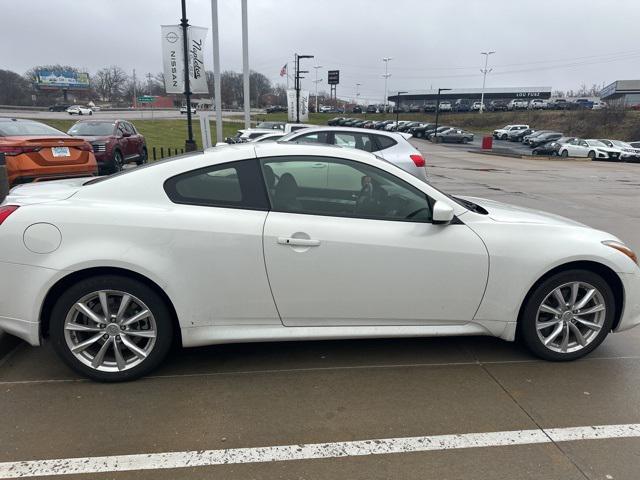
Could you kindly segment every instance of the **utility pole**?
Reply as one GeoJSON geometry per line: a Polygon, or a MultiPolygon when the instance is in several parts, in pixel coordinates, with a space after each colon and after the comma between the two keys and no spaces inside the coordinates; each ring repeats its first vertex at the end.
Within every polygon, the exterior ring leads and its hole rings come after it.
{"type": "Polygon", "coordinates": [[[323,79],[318,79],[318,69],[323,67],[320,65],[314,65],[313,67],[315,70],[315,81],[314,79],[315,87],[315,112],[318,113],[318,85],[322,80],[323,79]]]}
{"type": "Polygon", "coordinates": [[[150,72],[146,75],[147,77],[147,85],[148,95],[151,95],[152,93],[152,75],[150,72]]]}
{"type": "Polygon", "coordinates": [[[247,4],[247,0],[242,0],[242,35],[243,55],[243,59],[244,97],[244,118],[245,128],[250,128],[250,76],[249,65],[248,42],[248,25],[247,4]]]}
{"type": "Polygon", "coordinates": [[[360,103],[359,102],[359,95],[360,97],[359,87],[363,84],[359,83],[356,83],[356,104],[360,103]]]}
{"type": "Polygon", "coordinates": [[[134,108],[137,108],[137,101],[136,82],[136,72],[134,68],[133,70],[133,104],[134,108]]]}
{"type": "Polygon", "coordinates": [[[222,111],[221,96],[221,86],[220,63],[219,38],[218,31],[218,4],[217,0],[211,0],[212,22],[213,59],[214,77],[214,97],[216,116],[216,142],[223,142],[223,137],[222,111]]]}
{"type": "Polygon", "coordinates": [[[298,55],[296,52],[295,57],[295,77],[296,103],[296,123],[300,123],[300,116],[299,112],[300,102],[300,96],[301,84],[300,80],[305,77],[301,77],[300,73],[308,73],[308,71],[300,71],[300,59],[309,58],[314,58],[314,55],[298,55]]]}
{"type": "Polygon", "coordinates": [[[483,75],[483,80],[481,98],[481,103],[479,111],[481,113],[483,113],[484,107],[484,98],[486,79],[487,74],[493,70],[491,69],[487,69],[489,55],[496,53],[495,51],[490,51],[486,52],[481,52],[481,55],[485,55],[485,60],[484,69],[480,70],[483,75]]]}
{"type": "Polygon", "coordinates": [[[436,143],[437,143],[437,134],[438,124],[440,104],[440,95],[442,91],[447,91],[452,90],[449,88],[439,88],[438,91],[436,105],[436,110],[435,125],[433,137],[434,138],[436,143]]]}
{"type": "Polygon", "coordinates": [[[185,89],[184,93],[186,101],[187,113],[187,121],[188,137],[185,143],[185,152],[195,151],[197,147],[196,143],[193,138],[193,133],[191,109],[191,98],[188,53],[188,20],[186,17],[186,0],[181,0],[182,14],[181,22],[183,42],[184,74],[184,83],[185,89]]]}
{"type": "Polygon", "coordinates": [[[402,94],[409,93],[406,91],[398,91],[397,94],[396,116],[396,130],[399,122],[400,99],[400,95],[402,94]]]}
{"type": "Polygon", "coordinates": [[[385,74],[382,75],[385,80],[384,99],[385,112],[386,114],[388,110],[387,89],[387,84],[388,78],[392,75],[388,73],[388,64],[392,59],[392,57],[385,57],[381,60],[385,63],[385,74]]]}

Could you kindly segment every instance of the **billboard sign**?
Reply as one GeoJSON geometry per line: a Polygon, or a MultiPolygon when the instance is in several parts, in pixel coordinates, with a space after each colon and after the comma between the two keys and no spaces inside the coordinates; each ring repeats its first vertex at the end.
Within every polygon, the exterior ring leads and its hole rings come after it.
{"type": "Polygon", "coordinates": [[[36,84],[39,88],[64,89],[87,89],[90,85],[88,73],[77,72],[70,70],[51,70],[44,69],[36,71],[36,84]]]}
{"type": "Polygon", "coordinates": [[[339,84],[339,70],[330,70],[332,71],[328,71],[328,84],[331,85],[335,85],[339,84]]]}
{"type": "MultiPolygon", "coordinates": [[[[182,28],[180,25],[163,25],[161,29],[162,52],[163,58],[163,69],[166,93],[184,93],[184,64],[182,28]]],[[[208,29],[201,27],[189,26],[188,31],[188,64],[190,80],[189,79],[191,93],[197,94],[202,93],[208,93],[208,88],[206,80],[204,61],[204,44],[208,29]]]]}
{"type": "MultiPolygon", "coordinates": [[[[299,119],[302,123],[308,121],[309,117],[308,103],[309,101],[309,92],[301,89],[299,100],[299,119]]],[[[288,121],[295,122],[298,120],[296,106],[296,89],[291,89],[287,91],[288,120],[288,121]]]]}

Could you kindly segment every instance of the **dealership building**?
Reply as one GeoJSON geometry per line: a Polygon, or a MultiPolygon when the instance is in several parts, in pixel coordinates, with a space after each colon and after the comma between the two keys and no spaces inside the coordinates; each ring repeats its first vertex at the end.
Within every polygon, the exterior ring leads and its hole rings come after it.
{"type": "MultiPolygon", "coordinates": [[[[486,88],[484,91],[484,98],[485,104],[493,100],[510,100],[516,98],[520,98],[528,100],[537,99],[549,99],[551,96],[551,87],[522,87],[518,88],[507,87],[503,88],[486,88]]],[[[400,95],[401,105],[424,105],[435,101],[438,97],[438,90],[421,90],[409,91],[400,95]]],[[[440,100],[445,100],[454,101],[460,99],[464,99],[472,101],[481,99],[482,92],[482,88],[463,88],[443,91],[440,94],[440,100]]],[[[398,106],[398,94],[388,96],[388,100],[393,102],[398,106]]]]}
{"type": "Polygon", "coordinates": [[[601,100],[611,103],[620,103],[626,106],[633,106],[640,105],[640,80],[617,80],[602,89],[600,93],[601,100]]]}

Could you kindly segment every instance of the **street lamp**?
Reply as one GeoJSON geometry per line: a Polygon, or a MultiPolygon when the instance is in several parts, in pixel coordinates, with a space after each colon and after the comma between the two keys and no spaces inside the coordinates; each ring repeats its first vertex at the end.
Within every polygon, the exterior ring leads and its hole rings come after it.
{"type": "Polygon", "coordinates": [[[295,54],[295,78],[296,104],[296,123],[300,123],[299,107],[300,105],[300,93],[301,85],[300,81],[302,77],[299,75],[302,73],[309,73],[306,71],[300,71],[300,59],[311,58],[315,57],[312,55],[301,55],[295,54]]]}
{"type": "Polygon", "coordinates": [[[322,79],[318,79],[318,69],[322,68],[322,66],[320,65],[314,65],[313,67],[315,70],[315,81],[314,79],[315,87],[315,112],[318,113],[318,83],[322,81],[322,79]]]}
{"type": "Polygon", "coordinates": [[[481,52],[481,55],[485,55],[485,62],[484,69],[480,70],[483,75],[483,80],[481,98],[481,103],[479,111],[481,113],[483,113],[484,107],[484,97],[486,78],[487,73],[491,72],[493,69],[487,69],[489,55],[496,53],[495,51],[490,51],[486,52],[481,52]]]}
{"type": "Polygon", "coordinates": [[[360,83],[356,83],[356,104],[358,104],[359,97],[360,95],[359,88],[362,84],[360,83]]]}
{"type": "Polygon", "coordinates": [[[397,128],[399,120],[399,115],[400,99],[400,95],[402,94],[409,93],[406,91],[398,91],[397,94],[396,116],[396,128],[397,128]]]}
{"type": "Polygon", "coordinates": [[[385,72],[386,73],[381,76],[385,79],[384,100],[385,112],[386,113],[388,109],[387,90],[387,84],[388,78],[392,75],[388,73],[388,62],[392,60],[392,57],[385,57],[381,60],[386,63],[385,64],[385,72]]]}
{"type": "Polygon", "coordinates": [[[436,109],[435,126],[433,136],[437,144],[437,136],[438,122],[440,105],[440,95],[442,91],[448,91],[452,89],[450,88],[438,88],[438,91],[436,103],[436,109]]]}

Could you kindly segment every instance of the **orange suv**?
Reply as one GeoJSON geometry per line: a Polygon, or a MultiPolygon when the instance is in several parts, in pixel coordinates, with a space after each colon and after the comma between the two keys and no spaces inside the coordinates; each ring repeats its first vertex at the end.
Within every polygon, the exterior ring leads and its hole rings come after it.
{"type": "Polygon", "coordinates": [[[36,121],[10,118],[0,118],[0,154],[5,154],[7,173],[10,187],[22,183],[76,177],[97,175],[97,164],[91,145],[84,140],[72,137],[45,124],[36,121]]]}

